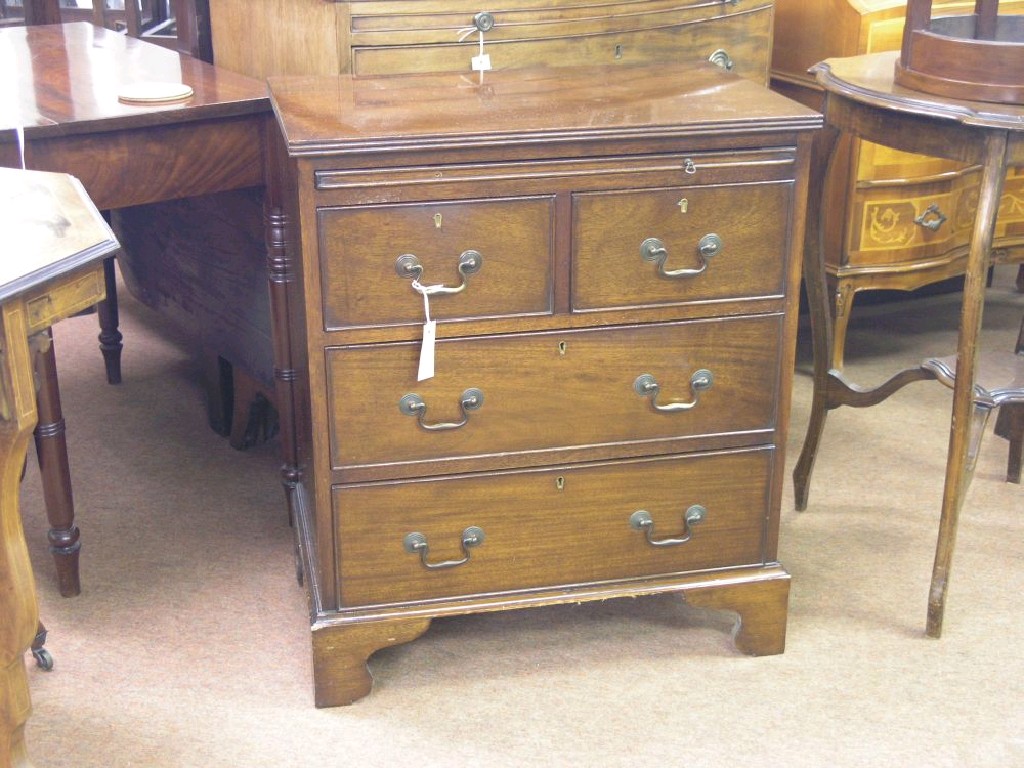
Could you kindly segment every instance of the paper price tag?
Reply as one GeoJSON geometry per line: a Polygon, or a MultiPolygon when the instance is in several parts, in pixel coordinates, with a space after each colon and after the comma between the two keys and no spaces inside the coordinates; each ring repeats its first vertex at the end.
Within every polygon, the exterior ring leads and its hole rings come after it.
{"type": "Polygon", "coordinates": [[[471,58],[473,72],[474,71],[478,71],[482,72],[491,70],[492,68],[489,54],[480,54],[471,58]]]}
{"type": "Polygon", "coordinates": [[[434,377],[435,357],[436,331],[436,320],[428,320],[424,325],[423,336],[420,353],[417,381],[422,381],[434,377]]]}

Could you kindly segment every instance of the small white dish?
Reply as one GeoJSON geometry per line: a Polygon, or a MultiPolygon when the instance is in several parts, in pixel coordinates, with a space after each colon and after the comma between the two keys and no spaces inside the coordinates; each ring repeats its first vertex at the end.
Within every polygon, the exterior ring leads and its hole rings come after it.
{"type": "Polygon", "coordinates": [[[118,94],[118,100],[125,103],[140,104],[158,104],[184,100],[192,96],[194,92],[191,86],[182,83],[162,82],[137,82],[123,85],[118,94]]]}

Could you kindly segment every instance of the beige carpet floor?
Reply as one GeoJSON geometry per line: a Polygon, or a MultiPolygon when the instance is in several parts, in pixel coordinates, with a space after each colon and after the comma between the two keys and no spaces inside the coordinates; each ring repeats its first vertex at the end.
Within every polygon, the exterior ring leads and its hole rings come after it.
{"type": "MultiPolygon", "coordinates": [[[[322,710],[313,708],[308,621],[303,590],[297,585],[274,442],[238,453],[207,427],[201,389],[187,339],[161,331],[159,317],[122,295],[124,384],[105,384],[93,317],[68,320],[56,332],[82,549],[83,594],[60,599],[45,541],[46,525],[33,455],[23,484],[22,503],[55,670],[29,669],[34,709],[26,734],[37,767],[202,766],[751,766],[1024,766],[1024,621],[1018,613],[1024,588],[1024,489],[1004,482],[1006,442],[988,435],[962,519],[943,639],[922,635],[948,433],[949,391],[935,383],[916,383],[875,409],[835,411],[829,419],[806,513],[795,513],[788,479],[782,516],[781,560],[793,575],[786,653],[750,659],[732,649],[728,616],[689,609],[678,598],[651,598],[436,620],[424,638],[374,655],[375,692],[351,707],[322,710]]],[[[958,296],[945,295],[859,307],[848,344],[847,373],[862,384],[878,383],[894,370],[954,349],[958,296]]],[[[1024,303],[1011,287],[1012,269],[1000,269],[986,309],[985,346],[1011,350],[1024,303]]],[[[810,400],[809,342],[802,334],[787,465],[792,465],[802,440],[810,400]]]]}

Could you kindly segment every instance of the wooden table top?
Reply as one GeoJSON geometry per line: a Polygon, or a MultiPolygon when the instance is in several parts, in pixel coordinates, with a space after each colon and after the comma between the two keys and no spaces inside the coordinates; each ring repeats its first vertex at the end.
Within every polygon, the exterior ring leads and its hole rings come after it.
{"type": "Polygon", "coordinates": [[[12,128],[25,127],[26,136],[37,138],[140,127],[256,113],[270,110],[264,82],[211,66],[207,63],[144,41],[82,22],[70,24],[0,28],[0,140],[11,140],[12,128]],[[142,105],[122,103],[117,97],[125,85],[152,82],[187,83],[194,91],[192,98],[168,104],[142,105]]]}
{"type": "Polygon", "coordinates": [[[4,233],[5,247],[0,258],[0,302],[33,288],[64,273],[105,256],[118,248],[117,240],[76,179],[65,174],[0,168],[0,232],[4,233]]]}
{"type": "Polygon", "coordinates": [[[895,83],[895,64],[900,51],[888,51],[841,58],[827,59],[811,68],[818,83],[829,92],[841,94],[845,98],[872,106],[918,115],[954,121],[969,126],[1024,131],[1024,105],[957,99],[906,88],[895,83]]]}

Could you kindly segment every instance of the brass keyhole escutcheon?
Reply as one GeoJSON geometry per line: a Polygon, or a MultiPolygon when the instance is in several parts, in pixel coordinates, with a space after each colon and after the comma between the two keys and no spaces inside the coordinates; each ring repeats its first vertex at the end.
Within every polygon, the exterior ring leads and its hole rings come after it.
{"type": "Polygon", "coordinates": [[[614,58],[617,60],[622,59],[623,55],[623,44],[616,44],[614,50],[614,58]]]}
{"type": "Polygon", "coordinates": [[[563,341],[559,341],[557,346],[558,352],[560,356],[565,356],[567,349],[567,342],[563,341]]]}
{"type": "Polygon", "coordinates": [[[560,491],[564,489],[565,483],[565,478],[562,476],[558,476],[555,481],[556,489],[560,491]]]}
{"type": "Polygon", "coordinates": [[[433,217],[435,228],[440,229],[442,226],[442,221],[443,217],[441,213],[436,213],[433,217]]]}
{"type": "Polygon", "coordinates": [[[684,198],[680,199],[677,204],[679,208],[681,213],[685,214],[688,213],[688,199],[684,197],[684,198]]]}

